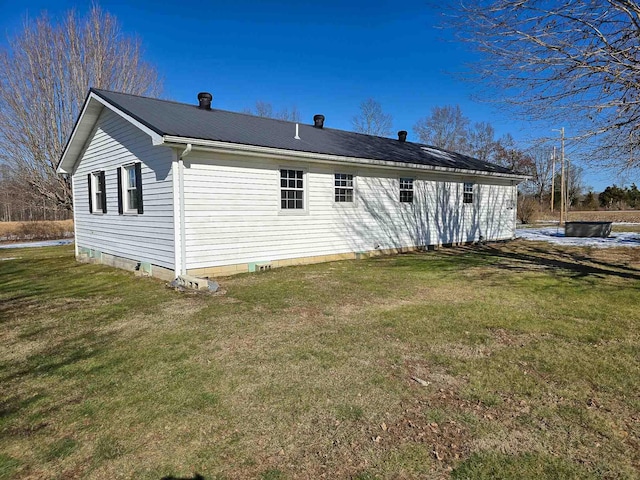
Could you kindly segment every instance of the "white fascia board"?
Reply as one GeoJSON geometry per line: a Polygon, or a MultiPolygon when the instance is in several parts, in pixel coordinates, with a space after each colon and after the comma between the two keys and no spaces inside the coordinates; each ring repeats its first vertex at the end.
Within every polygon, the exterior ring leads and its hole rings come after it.
{"type": "Polygon", "coordinates": [[[153,145],[159,145],[163,143],[163,137],[156,132],[132,117],[114,106],[91,91],[89,95],[62,156],[61,161],[57,169],[57,173],[73,173],[75,166],[86,146],[88,140],[95,124],[103,108],[107,108],[132,124],[151,137],[153,145]]]}
{"type": "Polygon", "coordinates": [[[71,157],[77,157],[82,151],[90,132],[93,128],[92,126],[100,115],[102,107],[98,104],[93,103],[87,99],[72,132],[71,136],[63,152],[61,159],[56,170],[57,173],[71,174],[77,160],[71,157]]]}
{"type": "Polygon", "coordinates": [[[194,150],[201,150],[227,154],[244,155],[249,153],[257,157],[273,158],[285,160],[298,160],[302,159],[309,162],[339,164],[363,165],[387,169],[402,170],[410,169],[462,176],[479,176],[509,179],[521,182],[531,177],[522,175],[443,167],[412,163],[400,164],[390,161],[307,152],[231,143],[225,142],[165,135],[164,140],[165,145],[172,146],[181,146],[187,144],[192,144],[194,150]]]}

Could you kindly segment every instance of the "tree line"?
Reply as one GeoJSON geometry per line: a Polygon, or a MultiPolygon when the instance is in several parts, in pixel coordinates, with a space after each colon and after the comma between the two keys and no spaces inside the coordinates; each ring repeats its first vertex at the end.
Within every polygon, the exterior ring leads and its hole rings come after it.
{"type": "Polygon", "coordinates": [[[619,187],[615,185],[607,186],[604,191],[598,195],[598,203],[600,207],[608,209],[615,209],[619,210],[628,209],[640,209],[640,191],[634,182],[630,187],[619,187]]]}
{"type": "MultiPolygon", "coordinates": [[[[640,31],[640,7],[634,2],[571,2],[565,5],[527,0],[468,0],[443,3],[449,21],[444,25],[454,28],[461,40],[475,47],[481,55],[476,77],[496,91],[514,94],[503,99],[517,113],[544,121],[567,120],[574,122],[581,140],[596,139],[599,152],[620,170],[639,166],[637,153],[640,106],[637,84],[638,57],[635,53],[640,31]]],[[[140,41],[122,32],[117,19],[95,5],[81,18],[73,10],[57,22],[45,15],[25,21],[21,31],[0,48],[0,219],[50,217],[73,207],[69,182],[55,171],[89,86],[141,95],[158,96],[163,86],[156,68],[145,61],[140,41]]],[[[551,208],[557,182],[549,147],[518,145],[509,134],[496,139],[495,129],[487,122],[471,122],[457,106],[434,106],[428,115],[418,120],[412,129],[421,142],[503,165],[531,176],[531,180],[520,187],[523,196],[551,208]]],[[[366,99],[352,120],[353,131],[382,136],[392,135],[392,119],[375,99],[366,99]]],[[[276,110],[270,103],[259,101],[247,113],[297,122],[301,118],[297,108],[276,110]]],[[[569,200],[572,205],[585,201],[580,170],[573,161],[569,174],[569,200]]],[[[617,190],[612,188],[601,199],[594,194],[587,199],[609,208],[621,202],[617,190]]],[[[626,205],[636,205],[627,197],[626,205]]]]}
{"type": "Polygon", "coordinates": [[[34,20],[25,20],[20,33],[9,39],[8,44],[0,50],[0,163],[2,170],[0,177],[0,218],[7,220],[51,219],[70,216],[61,210],[70,211],[72,206],[71,188],[68,179],[55,173],[59,160],[78,116],[89,87],[93,87],[143,95],[158,95],[161,90],[161,80],[155,68],[144,60],[140,41],[123,33],[117,19],[94,5],[85,16],[80,17],[71,9],[63,19],[54,22],[45,13],[34,20]]]}

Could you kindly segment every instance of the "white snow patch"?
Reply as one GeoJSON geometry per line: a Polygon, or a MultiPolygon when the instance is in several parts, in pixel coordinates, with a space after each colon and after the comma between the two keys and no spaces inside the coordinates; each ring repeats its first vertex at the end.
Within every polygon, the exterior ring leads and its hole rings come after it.
{"type": "Polygon", "coordinates": [[[24,248],[35,247],[43,247],[58,246],[67,245],[73,243],[73,239],[60,239],[58,240],[48,240],[44,241],[28,242],[8,244],[4,245],[0,244],[0,249],[24,248]]]}
{"type": "Polygon", "coordinates": [[[611,247],[640,247],[640,233],[624,232],[613,232],[608,238],[588,237],[565,237],[564,229],[560,227],[547,227],[545,228],[520,228],[516,230],[516,237],[527,240],[538,241],[544,241],[556,244],[568,246],[588,246],[604,248],[611,247]]]}
{"type": "Polygon", "coordinates": [[[455,161],[455,157],[454,157],[450,154],[447,152],[428,147],[421,147],[422,150],[436,157],[451,161],[455,161]]]}

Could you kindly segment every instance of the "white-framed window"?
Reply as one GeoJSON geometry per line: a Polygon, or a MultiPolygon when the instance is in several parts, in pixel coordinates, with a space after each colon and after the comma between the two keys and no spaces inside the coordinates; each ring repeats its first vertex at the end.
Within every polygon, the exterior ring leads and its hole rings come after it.
{"type": "Polygon", "coordinates": [[[464,183],[463,194],[463,203],[473,203],[474,185],[473,183],[464,183]]]}
{"type": "Polygon", "coordinates": [[[106,202],[106,192],[105,171],[99,171],[88,174],[89,201],[90,213],[106,213],[107,209],[106,202]]]}
{"type": "Polygon", "coordinates": [[[124,193],[125,191],[124,202],[124,210],[128,213],[137,213],[138,207],[138,203],[137,182],[135,165],[131,165],[123,167],[124,173],[125,186],[124,193]]]}
{"type": "Polygon", "coordinates": [[[281,210],[305,210],[305,176],[303,170],[287,169],[280,169],[280,188],[281,210]]]}
{"type": "Polygon", "coordinates": [[[414,183],[414,178],[399,178],[400,196],[400,203],[413,203],[414,195],[414,189],[413,191],[414,183]]]}
{"type": "Polygon", "coordinates": [[[118,169],[118,201],[120,214],[143,214],[142,195],[141,163],[138,163],[126,165],[118,169]]]}
{"type": "Polygon", "coordinates": [[[354,182],[352,174],[338,173],[334,173],[334,196],[335,202],[340,203],[354,203],[354,182]]]}

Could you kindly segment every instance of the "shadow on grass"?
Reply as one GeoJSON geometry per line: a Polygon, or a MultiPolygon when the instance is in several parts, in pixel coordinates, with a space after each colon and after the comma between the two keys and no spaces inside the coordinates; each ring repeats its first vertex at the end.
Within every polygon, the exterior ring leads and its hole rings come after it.
{"type": "Polygon", "coordinates": [[[468,245],[455,247],[443,247],[435,251],[415,252],[371,259],[370,261],[388,267],[405,269],[409,271],[429,271],[446,272],[457,271],[476,267],[491,266],[498,269],[523,272],[543,270],[561,272],[577,277],[596,276],[603,278],[608,276],[634,280],[640,280],[640,270],[624,264],[599,260],[583,249],[546,246],[516,240],[512,242],[468,245]]]}
{"type": "Polygon", "coordinates": [[[56,247],[36,252],[24,251],[21,258],[0,263],[0,327],[16,340],[6,345],[6,360],[0,361],[0,384],[7,388],[0,390],[0,420],[10,419],[1,435],[29,435],[38,428],[46,426],[41,420],[29,421],[26,416],[51,419],[52,413],[83,400],[81,394],[73,391],[61,398],[55,400],[49,397],[49,379],[86,381],[86,375],[93,375],[101,368],[108,370],[121,360],[105,354],[119,339],[118,332],[101,331],[96,325],[103,326],[126,315],[135,305],[150,312],[162,303],[158,298],[165,293],[162,286],[134,278],[128,273],[101,266],[76,263],[71,248],[56,247]]]}
{"type": "MultiPolygon", "coordinates": [[[[71,376],[84,374],[74,368],[81,362],[102,355],[111,343],[113,335],[79,335],[72,339],[59,342],[19,362],[2,366],[0,377],[0,385],[32,385],[34,378],[41,377],[66,379],[71,376]]],[[[0,438],[6,436],[29,436],[49,426],[47,419],[55,418],[56,412],[83,401],[83,393],[76,391],[59,398],[52,398],[47,388],[22,388],[10,389],[0,396],[0,419],[8,421],[0,434],[0,438]]]]}
{"type": "Polygon", "coordinates": [[[585,254],[582,249],[563,249],[526,244],[518,242],[507,248],[502,248],[489,245],[482,248],[482,252],[505,261],[496,265],[497,268],[515,271],[524,271],[531,270],[533,266],[542,267],[549,270],[560,270],[571,273],[576,277],[596,276],[601,277],[616,277],[633,280],[640,280],[640,270],[626,265],[598,260],[592,256],[585,254]]]}

